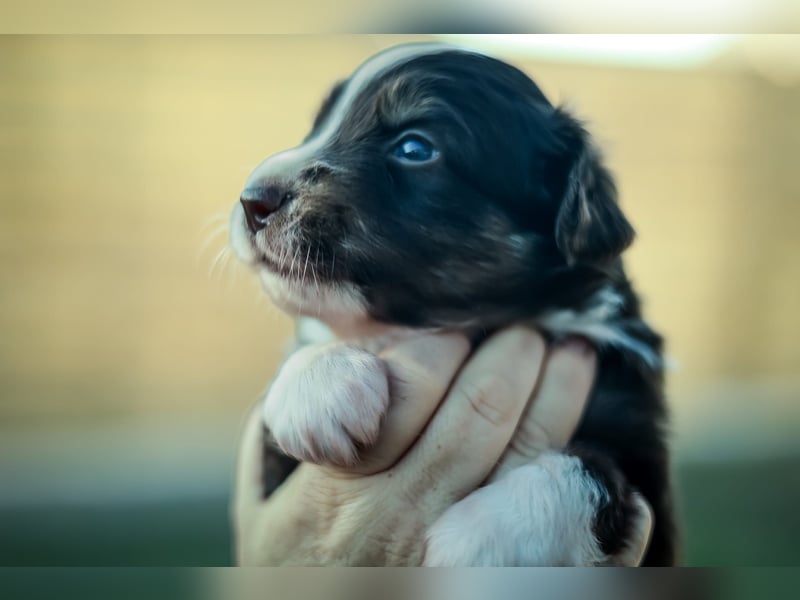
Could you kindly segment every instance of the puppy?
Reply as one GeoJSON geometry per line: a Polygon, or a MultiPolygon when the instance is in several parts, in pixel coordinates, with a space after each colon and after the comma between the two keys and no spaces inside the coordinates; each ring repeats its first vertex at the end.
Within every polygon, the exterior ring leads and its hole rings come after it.
{"type": "Polygon", "coordinates": [[[238,256],[255,270],[276,305],[298,317],[299,349],[288,358],[264,399],[266,495],[301,461],[346,465],[358,462],[358,450],[376,441],[389,398],[383,363],[364,348],[364,340],[420,328],[465,331],[475,340],[509,323],[529,323],[555,337],[570,333],[591,338],[599,351],[598,374],[584,418],[569,446],[495,479],[447,510],[426,535],[425,562],[430,565],[584,565],[629,564],[634,536],[652,512],[654,527],[643,565],[672,565],[676,557],[662,387],[662,339],[642,320],[639,302],[619,258],[635,234],[617,204],[614,183],[588,133],[577,120],[548,101],[533,81],[515,67],[478,53],[441,45],[415,44],[396,47],[374,56],[331,90],[303,143],[264,160],[251,175],[232,214],[231,244],[238,256]],[[323,341],[361,339],[361,345],[319,345],[323,341]]]}

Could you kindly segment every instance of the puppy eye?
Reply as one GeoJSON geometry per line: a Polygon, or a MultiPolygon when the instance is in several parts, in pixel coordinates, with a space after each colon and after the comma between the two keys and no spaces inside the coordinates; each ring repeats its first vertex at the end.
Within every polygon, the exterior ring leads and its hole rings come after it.
{"type": "Polygon", "coordinates": [[[396,146],[392,149],[392,155],[405,161],[414,162],[426,162],[431,160],[438,155],[438,151],[435,150],[432,143],[426,139],[418,135],[409,135],[400,140],[396,146]]]}

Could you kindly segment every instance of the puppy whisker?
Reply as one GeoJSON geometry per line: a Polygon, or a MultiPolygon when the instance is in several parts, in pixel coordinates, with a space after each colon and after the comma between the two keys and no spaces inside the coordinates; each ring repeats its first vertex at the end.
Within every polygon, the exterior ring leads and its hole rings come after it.
{"type": "Polygon", "coordinates": [[[305,286],[306,282],[306,277],[311,246],[309,245],[308,245],[301,280],[302,285],[305,286]]]}
{"type": "Polygon", "coordinates": [[[208,250],[209,247],[219,238],[227,233],[228,228],[228,224],[219,224],[205,235],[205,239],[200,244],[198,254],[201,255],[208,250]]]}
{"type": "MultiPolygon", "coordinates": [[[[221,248],[214,257],[210,264],[209,269],[208,276],[212,280],[218,267],[222,266],[223,268],[227,264],[226,259],[231,252],[229,246],[226,245],[221,248]]],[[[220,275],[222,272],[220,270],[220,275]]]]}
{"type": "Polygon", "coordinates": [[[222,224],[227,228],[230,218],[229,214],[226,212],[220,211],[209,216],[201,226],[199,230],[201,233],[210,228],[222,224]]]}

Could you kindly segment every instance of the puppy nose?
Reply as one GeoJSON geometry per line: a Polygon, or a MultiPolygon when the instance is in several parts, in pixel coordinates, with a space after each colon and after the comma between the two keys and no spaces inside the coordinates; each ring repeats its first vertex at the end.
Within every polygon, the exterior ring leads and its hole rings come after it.
{"type": "Polygon", "coordinates": [[[247,188],[241,194],[240,199],[248,226],[254,234],[265,227],[268,217],[276,211],[291,198],[291,194],[285,189],[277,185],[271,184],[247,188]]]}

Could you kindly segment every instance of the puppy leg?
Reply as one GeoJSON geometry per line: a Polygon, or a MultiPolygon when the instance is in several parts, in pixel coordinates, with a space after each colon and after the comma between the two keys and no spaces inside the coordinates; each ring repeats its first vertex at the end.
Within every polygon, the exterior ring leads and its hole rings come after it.
{"type": "Polygon", "coordinates": [[[508,471],[490,484],[475,491],[448,509],[427,532],[424,565],[429,566],[560,566],[635,565],[639,563],[652,522],[650,510],[640,495],[629,487],[613,473],[600,472],[596,463],[588,466],[577,456],[551,452],[541,455],[534,463],[508,471]],[[620,540],[605,540],[604,535],[620,535],[620,540]]]}
{"type": "Polygon", "coordinates": [[[357,463],[359,446],[369,446],[376,440],[389,400],[387,372],[382,361],[372,354],[357,348],[338,344],[304,347],[292,354],[282,367],[267,394],[262,407],[263,420],[281,451],[298,460],[320,464],[351,465],[357,463]]]}

